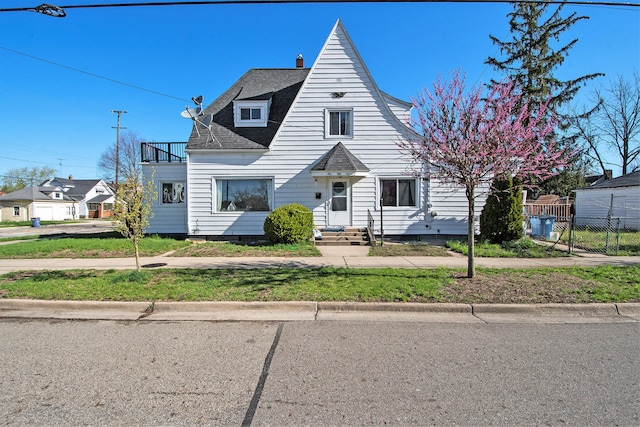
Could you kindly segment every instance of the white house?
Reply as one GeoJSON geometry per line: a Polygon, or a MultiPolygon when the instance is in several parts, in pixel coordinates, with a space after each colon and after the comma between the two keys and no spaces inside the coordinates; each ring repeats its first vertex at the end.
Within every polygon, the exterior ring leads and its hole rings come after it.
{"type": "Polygon", "coordinates": [[[575,205],[576,224],[581,225],[587,225],[595,218],[603,219],[609,216],[620,219],[621,228],[633,230],[640,230],[640,170],[626,175],[602,181],[588,187],[576,190],[575,205]]]}
{"type": "Polygon", "coordinates": [[[56,187],[60,188],[66,199],[76,202],[73,211],[73,218],[103,218],[112,216],[113,206],[115,195],[110,186],[101,179],[74,179],[70,175],[68,179],[56,177],[45,181],[41,184],[43,188],[56,187]]]}
{"type": "MultiPolygon", "coordinates": [[[[467,231],[467,201],[463,190],[431,181],[414,178],[409,174],[410,158],[398,148],[397,142],[412,132],[406,124],[413,105],[382,92],[376,84],[342,23],[337,21],[312,67],[305,69],[301,55],[297,58],[295,69],[251,69],[207,107],[190,109],[182,115],[196,117],[186,148],[184,143],[146,143],[142,145],[143,170],[148,179],[154,170],[159,197],[154,207],[154,217],[148,232],[184,235],[209,238],[232,238],[240,236],[262,236],[264,218],[276,207],[294,202],[302,204],[312,210],[316,227],[366,227],[371,219],[375,220],[374,233],[380,233],[381,203],[385,235],[421,236],[436,235],[465,235],[467,231]]],[[[484,199],[476,203],[479,216],[484,199]]]]}

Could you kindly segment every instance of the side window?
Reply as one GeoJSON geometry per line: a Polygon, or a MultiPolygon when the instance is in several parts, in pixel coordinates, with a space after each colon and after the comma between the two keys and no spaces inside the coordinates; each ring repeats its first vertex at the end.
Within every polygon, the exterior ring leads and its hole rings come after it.
{"type": "Polygon", "coordinates": [[[162,203],[167,204],[184,203],[185,197],[185,193],[184,182],[169,182],[171,183],[163,182],[162,185],[162,203]]]}
{"type": "Polygon", "coordinates": [[[416,206],[416,179],[380,179],[380,186],[383,206],[408,207],[416,206]]]}
{"type": "Polygon", "coordinates": [[[14,206],[13,209],[13,215],[16,216],[20,216],[20,207],[18,206],[14,206]]]}

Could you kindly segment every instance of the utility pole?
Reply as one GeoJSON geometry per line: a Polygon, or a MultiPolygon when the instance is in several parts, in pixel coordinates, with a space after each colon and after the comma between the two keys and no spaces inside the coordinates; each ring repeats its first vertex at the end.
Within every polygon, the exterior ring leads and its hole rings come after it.
{"type": "Polygon", "coordinates": [[[114,127],[117,129],[116,144],[115,172],[115,185],[117,190],[118,183],[119,171],[119,147],[120,133],[120,129],[126,129],[126,127],[120,127],[120,118],[121,114],[126,114],[128,111],[120,110],[111,110],[112,113],[117,114],[117,127],[114,127]]]}

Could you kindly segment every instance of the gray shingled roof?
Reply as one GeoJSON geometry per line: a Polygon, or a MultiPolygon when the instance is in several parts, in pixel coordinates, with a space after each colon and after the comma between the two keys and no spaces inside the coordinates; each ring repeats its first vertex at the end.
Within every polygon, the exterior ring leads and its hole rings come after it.
{"type": "Polygon", "coordinates": [[[44,194],[41,190],[50,191],[57,187],[45,187],[29,186],[13,192],[0,196],[0,201],[57,201],[44,194]]]}
{"type": "Polygon", "coordinates": [[[581,188],[580,190],[598,189],[607,188],[614,188],[636,186],[640,186],[640,171],[636,171],[619,177],[603,181],[585,188],[581,188]]]}
{"type": "Polygon", "coordinates": [[[56,182],[69,189],[64,193],[66,197],[80,200],[84,198],[88,192],[96,186],[100,181],[99,179],[69,179],[56,177],[51,182],[56,182]]]}
{"type": "Polygon", "coordinates": [[[203,117],[213,114],[211,129],[216,141],[212,141],[205,127],[198,125],[199,135],[194,126],[187,145],[187,149],[264,149],[269,147],[276,133],[309,72],[309,68],[297,68],[293,69],[251,69],[203,111],[203,117]],[[267,100],[271,98],[271,106],[267,127],[242,127],[238,128],[234,127],[233,100],[267,100]]]}
{"type": "Polygon", "coordinates": [[[324,156],[312,167],[311,172],[327,172],[329,171],[336,172],[356,173],[359,172],[369,172],[369,169],[354,155],[346,148],[342,142],[339,142],[324,156]]]}

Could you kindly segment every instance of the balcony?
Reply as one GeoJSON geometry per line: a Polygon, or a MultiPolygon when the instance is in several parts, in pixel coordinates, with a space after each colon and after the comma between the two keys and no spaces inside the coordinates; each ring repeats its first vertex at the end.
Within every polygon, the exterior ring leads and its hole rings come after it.
{"type": "Polygon", "coordinates": [[[182,163],[186,162],[186,153],[185,151],[187,143],[185,142],[159,143],[155,142],[145,142],[141,144],[141,163],[182,163]]]}

